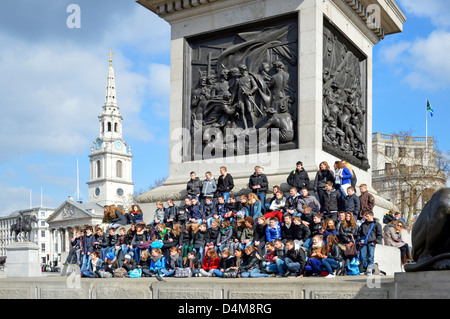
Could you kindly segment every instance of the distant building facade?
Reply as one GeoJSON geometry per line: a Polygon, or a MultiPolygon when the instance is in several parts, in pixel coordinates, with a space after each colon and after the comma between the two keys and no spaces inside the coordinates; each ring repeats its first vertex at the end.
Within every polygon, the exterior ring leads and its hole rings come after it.
{"type": "Polygon", "coordinates": [[[413,214],[420,212],[433,193],[446,185],[446,178],[444,173],[438,166],[437,155],[433,137],[428,137],[400,136],[381,133],[373,133],[372,146],[372,185],[379,195],[393,203],[405,214],[409,212],[410,206],[414,210],[413,214]]]}
{"type": "MultiPolygon", "coordinates": [[[[49,231],[48,225],[46,221],[49,216],[54,212],[54,208],[35,207],[27,209],[14,211],[10,215],[0,218],[0,256],[6,257],[6,247],[14,242],[14,233],[11,233],[11,226],[17,222],[17,218],[21,213],[25,216],[36,216],[38,221],[37,223],[33,223],[33,228],[30,237],[30,241],[38,245],[39,247],[39,259],[41,263],[47,263],[50,259],[51,244],[52,240],[52,235],[49,231]]],[[[19,242],[23,240],[23,234],[19,234],[18,238],[19,242]]]]}

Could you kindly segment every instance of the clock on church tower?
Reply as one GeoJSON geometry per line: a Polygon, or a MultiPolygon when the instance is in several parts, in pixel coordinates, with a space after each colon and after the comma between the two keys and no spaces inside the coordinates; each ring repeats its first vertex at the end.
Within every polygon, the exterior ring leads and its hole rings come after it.
{"type": "Polygon", "coordinates": [[[134,191],[134,184],[132,180],[132,156],[130,152],[130,148],[122,138],[122,127],[123,117],[120,112],[117,101],[114,71],[112,64],[112,55],[115,53],[109,52],[109,66],[107,76],[107,83],[105,100],[99,117],[99,136],[94,142],[94,146],[91,150],[90,159],[90,180],[88,183],[89,202],[93,203],[97,203],[103,206],[114,204],[118,206],[123,206],[132,198],[134,191]]]}

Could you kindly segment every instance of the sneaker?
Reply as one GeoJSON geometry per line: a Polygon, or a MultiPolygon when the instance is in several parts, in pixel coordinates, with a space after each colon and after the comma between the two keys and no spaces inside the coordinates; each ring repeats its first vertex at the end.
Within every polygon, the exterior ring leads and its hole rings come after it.
{"type": "Polygon", "coordinates": [[[330,279],[335,278],[335,275],[333,274],[327,274],[329,275],[325,276],[326,279],[330,279]]]}

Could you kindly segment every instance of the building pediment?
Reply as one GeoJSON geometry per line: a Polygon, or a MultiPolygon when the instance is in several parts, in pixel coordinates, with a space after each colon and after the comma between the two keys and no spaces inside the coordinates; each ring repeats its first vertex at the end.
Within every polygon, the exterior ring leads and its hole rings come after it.
{"type": "Polygon", "coordinates": [[[57,208],[51,216],[47,219],[47,223],[50,224],[60,222],[72,221],[89,219],[96,218],[103,218],[103,207],[97,204],[88,204],[78,203],[70,201],[65,201],[61,206],[57,208]]]}

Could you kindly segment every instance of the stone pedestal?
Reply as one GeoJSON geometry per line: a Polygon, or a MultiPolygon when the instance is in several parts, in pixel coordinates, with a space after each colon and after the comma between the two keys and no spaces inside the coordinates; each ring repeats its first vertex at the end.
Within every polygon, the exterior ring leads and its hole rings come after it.
{"type": "MultiPolygon", "coordinates": [[[[359,79],[349,88],[342,87],[349,92],[357,86],[361,105],[364,110],[360,115],[360,128],[365,147],[364,161],[359,161],[351,156],[347,159],[352,165],[359,183],[366,183],[371,193],[375,193],[371,185],[372,173],[370,166],[372,154],[372,48],[386,35],[401,32],[405,17],[393,1],[381,0],[376,1],[312,0],[242,0],[188,1],[136,0],[140,4],[157,14],[171,24],[171,66],[169,175],[162,187],[150,191],[136,198],[144,211],[153,214],[155,201],[171,199],[182,200],[185,195],[186,184],[189,179],[189,172],[195,171],[202,180],[206,171],[211,171],[217,180],[220,166],[226,166],[235,181],[234,195],[248,194],[248,180],[256,165],[262,166],[269,180],[269,192],[273,185],[280,185],[287,192],[286,178],[295,167],[296,161],[301,161],[313,181],[320,162],[327,161],[332,168],[335,161],[345,159],[344,142],[330,142],[326,139],[330,134],[328,108],[324,93],[328,87],[326,77],[330,65],[340,70],[352,67],[348,61],[337,66],[335,59],[339,50],[348,54],[359,65],[353,68],[359,79]],[[204,73],[215,72],[219,77],[221,68],[234,65],[223,65],[221,57],[226,47],[221,44],[220,39],[237,49],[242,41],[252,42],[252,34],[268,35],[264,30],[283,29],[285,21],[289,21],[289,25],[294,35],[288,32],[289,36],[266,43],[269,48],[263,61],[270,63],[280,59],[290,73],[290,92],[293,103],[290,107],[293,123],[292,132],[295,137],[290,143],[280,143],[279,150],[265,153],[259,150],[254,154],[238,155],[216,158],[194,157],[186,156],[186,149],[195,153],[196,134],[192,124],[193,106],[192,98],[196,83],[197,67],[204,73]],[[291,52],[294,59],[288,60],[286,52],[291,52]],[[282,49],[273,49],[280,44],[282,49]],[[187,142],[186,134],[192,139],[187,142]],[[370,12],[375,12],[376,16],[371,16],[370,12]]],[[[379,198],[378,202],[382,207],[380,214],[389,210],[389,204],[379,198]]],[[[200,133],[200,144],[212,136],[200,133]]],[[[256,67],[248,68],[255,74],[260,72],[256,67]]],[[[249,65],[255,61],[247,58],[245,62],[249,65]]]]}
{"type": "Polygon", "coordinates": [[[35,277],[41,275],[41,271],[38,252],[39,252],[39,248],[37,244],[30,242],[16,242],[6,247],[7,253],[6,269],[7,273],[7,277],[35,277]]]}
{"type": "Polygon", "coordinates": [[[395,284],[395,294],[394,299],[450,299],[450,271],[426,271],[424,272],[412,272],[396,273],[394,282],[395,284]]]}

